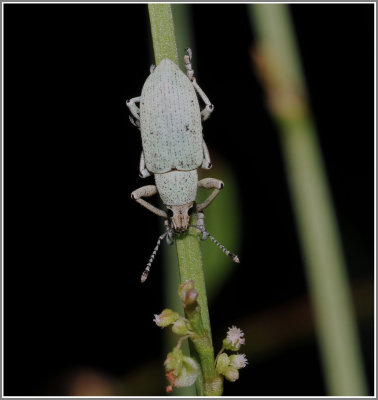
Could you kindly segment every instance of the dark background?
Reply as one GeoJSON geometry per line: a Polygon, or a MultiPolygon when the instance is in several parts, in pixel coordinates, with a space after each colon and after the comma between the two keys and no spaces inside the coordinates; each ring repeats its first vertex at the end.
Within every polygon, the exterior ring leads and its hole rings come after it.
{"type": "MultiPolygon", "coordinates": [[[[115,381],[151,359],[164,360],[161,345],[162,332],[152,325],[152,315],[164,309],[161,258],[157,257],[154,273],[144,286],[139,283],[140,274],[161,229],[157,218],[130,200],[130,192],[145,183],[137,176],[141,143],[139,133],[129,122],[125,100],[139,95],[152,60],[147,6],[126,4],[26,5],[4,4],[4,15],[4,385],[5,395],[71,395],[67,387],[70,375],[84,366],[115,381]]],[[[212,329],[216,332],[224,329],[231,319],[274,309],[285,302],[307,294],[307,287],[282,160],[277,131],[265,107],[263,93],[250,61],[249,51],[254,40],[245,5],[191,5],[196,51],[194,55],[198,81],[217,108],[206,125],[205,134],[209,149],[227,159],[236,172],[242,199],[243,227],[240,259],[254,258],[253,265],[237,268],[222,292],[234,295],[232,309],[227,296],[217,296],[211,307],[212,329]]],[[[374,5],[339,4],[327,5],[291,5],[315,119],[335,204],[352,283],[373,280],[374,218],[374,5]]],[[[316,339],[308,340],[251,363],[236,384],[225,384],[225,395],[326,395],[316,339]]],[[[371,391],[373,387],[373,314],[360,323],[361,340],[371,391]]],[[[158,365],[157,374],[161,373],[162,391],[158,393],[143,393],[136,394],[164,394],[163,365],[158,365]]]]}

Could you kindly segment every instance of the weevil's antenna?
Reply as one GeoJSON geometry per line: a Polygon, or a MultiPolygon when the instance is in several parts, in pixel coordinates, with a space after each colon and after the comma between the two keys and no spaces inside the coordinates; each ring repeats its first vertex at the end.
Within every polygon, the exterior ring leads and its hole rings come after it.
{"type": "Polygon", "coordinates": [[[147,278],[152,264],[160,245],[160,242],[165,238],[168,233],[169,232],[165,232],[165,233],[159,236],[157,243],[152,253],[148,263],[143,273],[142,272],[141,281],[142,283],[146,281],[147,278]]]}
{"type": "Polygon", "coordinates": [[[197,229],[201,232],[203,233],[211,239],[223,252],[227,255],[236,263],[240,263],[240,261],[237,255],[232,253],[227,249],[218,241],[208,232],[203,228],[199,226],[191,225],[189,226],[197,229]]]}

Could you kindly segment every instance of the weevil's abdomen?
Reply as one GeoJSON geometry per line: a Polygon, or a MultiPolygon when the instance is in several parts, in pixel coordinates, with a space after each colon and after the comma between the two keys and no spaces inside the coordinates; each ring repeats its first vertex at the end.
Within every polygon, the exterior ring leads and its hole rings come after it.
{"type": "Polygon", "coordinates": [[[198,179],[197,170],[193,170],[191,171],[172,171],[162,174],[155,174],[155,181],[157,189],[162,200],[165,205],[183,205],[195,201],[197,192],[198,179]]]}
{"type": "Polygon", "coordinates": [[[143,87],[140,102],[140,118],[142,141],[147,170],[153,173],[164,173],[172,170],[187,171],[196,169],[201,165],[203,158],[202,139],[202,129],[200,109],[196,93],[192,84],[186,75],[179,69],[177,65],[168,59],[164,59],[147,79],[143,87]]]}

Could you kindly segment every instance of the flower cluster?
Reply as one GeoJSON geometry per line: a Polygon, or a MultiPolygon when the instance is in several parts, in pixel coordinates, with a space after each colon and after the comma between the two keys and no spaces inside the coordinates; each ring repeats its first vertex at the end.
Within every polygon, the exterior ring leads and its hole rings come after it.
{"type": "Polygon", "coordinates": [[[219,354],[216,359],[216,371],[220,374],[224,376],[228,381],[235,382],[239,377],[239,369],[244,368],[248,363],[247,359],[245,354],[234,354],[230,356],[223,352],[225,350],[237,351],[240,349],[241,345],[245,344],[244,334],[240,328],[233,326],[228,329],[227,335],[223,342],[223,346],[219,354]]]}
{"type": "MultiPolygon", "coordinates": [[[[154,321],[158,327],[164,328],[171,325],[172,332],[181,336],[175,348],[168,354],[164,364],[166,374],[169,384],[166,389],[170,393],[174,387],[184,387],[193,385],[199,373],[199,367],[196,361],[192,358],[184,355],[181,349],[181,345],[185,339],[194,335],[190,321],[180,315],[169,308],[163,310],[160,314],[154,314],[154,321]]],[[[179,287],[179,294],[184,306],[196,306],[196,302],[198,295],[194,288],[194,282],[190,280],[179,287]]]]}
{"type": "MultiPolygon", "coordinates": [[[[200,369],[196,361],[192,358],[184,355],[181,349],[183,341],[189,338],[192,342],[197,351],[203,351],[204,347],[207,347],[207,351],[213,354],[213,348],[207,332],[204,331],[200,314],[200,309],[197,301],[198,293],[195,289],[195,285],[193,280],[189,279],[180,285],[178,293],[186,313],[187,318],[182,317],[176,312],[170,309],[166,308],[159,314],[154,315],[154,321],[158,327],[164,328],[171,326],[172,332],[181,336],[176,346],[167,356],[164,365],[168,381],[167,392],[171,392],[174,387],[183,387],[193,385],[197,378],[200,369]]],[[[215,371],[213,370],[211,377],[206,383],[214,388],[218,383],[222,386],[224,378],[232,382],[236,381],[239,377],[239,370],[248,364],[245,354],[235,354],[229,355],[224,352],[225,350],[237,352],[245,343],[244,332],[235,326],[231,326],[228,330],[226,337],[223,341],[221,350],[215,360],[215,365],[210,366],[210,369],[215,367],[215,371]]],[[[221,386],[219,393],[223,390],[221,386]]],[[[212,358],[210,362],[212,365],[212,358]]]]}

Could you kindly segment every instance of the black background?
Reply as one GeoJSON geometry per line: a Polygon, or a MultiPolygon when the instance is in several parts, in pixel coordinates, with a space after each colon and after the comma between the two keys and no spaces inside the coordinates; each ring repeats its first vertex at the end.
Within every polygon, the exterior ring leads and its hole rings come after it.
{"type": "MultiPolygon", "coordinates": [[[[137,176],[141,144],[138,132],[129,122],[125,99],[138,96],[149,71],[151,49],[147,6],[123,4],[29,5],[5,4],[4,9],[4,224],[5,228],[4,279],[4,361],[5,395],[66,395],[55,381],[64,371],[87,366],[116,378],[137,366],[152,358],[165,359],[160,350],[161,332],[152,325],[152,315],[164,308],[160,259],[156,258],[155,273],[143,287],[139,282],[140,273],[160,231],[159,219],[130,200],[130,192],[145,183],[137,176]]],[[[263,93],[250,61],[249,50],[254,41],[245,5],[219,5],[192,5],[197,80],[217,108],[206,126],[205,135],[210,151],[219,153],[231,163],[237,174],[243,201],[240,205],[244,220],[241,259],[248,259],[252,251],[256,265],[237,269],[225,287],[224,293],[234,293],[233,301],[238,307],[230,309],[225,295],[215,299],[211,312],[213,331],[224,329],[232,318],[263,311],[308,292],[283,166],[277,131],[265,107],[263,93]]],[[[291,6],[317,127],[341,230],[351,281],[373,277],[374,155],[374,9],[373,5],[303,5],[291,6]]],[[[272,356],[256,364],[251,360],[244,379],[226,386],[225,395],[326,395],[316,342],[310,342],[272,356]]],[[[373,317],[360,330],[371,391],[373,372],[373,317]]]]}

